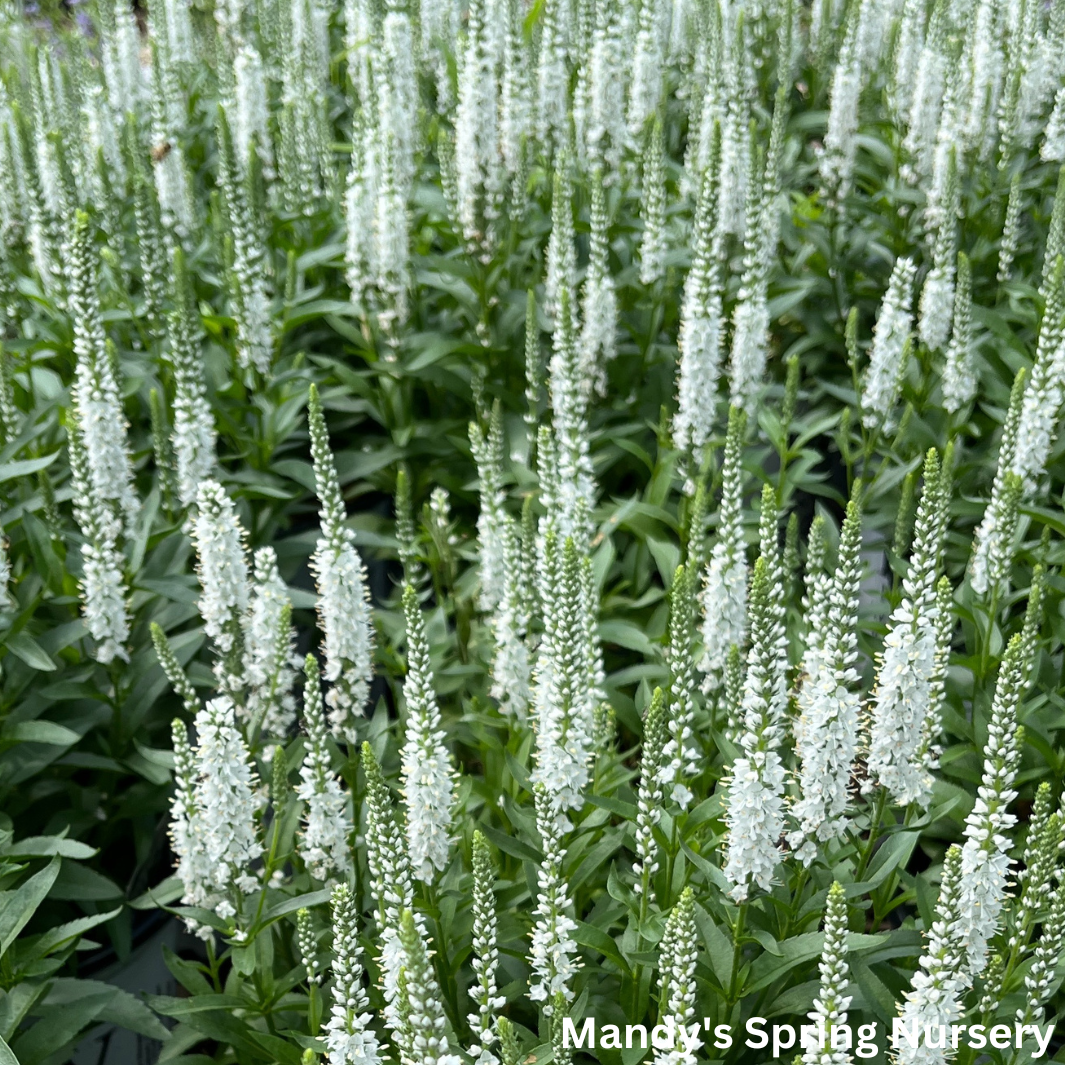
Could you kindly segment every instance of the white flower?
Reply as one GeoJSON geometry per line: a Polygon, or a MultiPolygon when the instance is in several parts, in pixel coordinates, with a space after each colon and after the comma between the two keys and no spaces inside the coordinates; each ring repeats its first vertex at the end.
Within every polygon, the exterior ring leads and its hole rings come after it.
{"type": "Polygon", "coordinates": [[[371,283],[376,260],[373,243],[374,214],[379,174],[379,161],[380,147],[377,141],[377,129],[368,111],[360,110],[353,118],[352,142],[357,148],[353,152],[343,203],[346,232],[345,255],[345,276],[354,305],[366,307],[366,287],[371,283]]]}
{"type": "Polygon", "coordinates": [[[574,103],[574,114],[579,146],[583,146],[584,156],[590,163],[604,165],[612,175],[619,165],[622,148],[627,142],[625,97],[624,42],[621,35],[620,15],[613,4],[597,3],[595,13],[596,22],[587,60],[580,68],[577,97],[574,103]]]}
{"type": "Polygon", "coordinates": [[[849,967],[846,960],[846,939],[848,932],[848,913],[845,892],[839,882],[834,882],[829,890],[824,919],[824,943],[819,964],[820,986],[808,1019],[818,1027],[818,1037],[802,1056],[803,1065],[851,1065],[853,1057],[848,1051],[834,1049],[832,1039],[833,1030],[848,1023],[848,1012],[852,999],[845,992],[849,982],[849,967]],[[823,1033],[824,1047],[817,1045],[823,1033]]]}
{"type": "Polygon", "coordinates": [[[1031,966],[1025,975],[1026,1004],[1024,1008],[1017,1010],[1016,1019],[1023,1023],[1044,1021],[1045,1015],[1045,1003],[1053,986],[1065,939],[1065,892],[1058,890],[1053,893],[1043,925],[1043,931],[1032,952],[1031,966]]]}
{"type": "Polygon", "coordinates": [[[128,600],[124,574],[125,558],[111,543],[103,542],[82,544],[83,573],[81,583],[85,622],[97,645],[96,656],[99,661],[106,664],[117,658],[127,662],[129,658],[125,645],[129,637],[128,600]]]}
{"type": "Polygon", "coordinates": [[[1065,162],[1065,86],[1058,89],[1053,110],[1046,126],[1044,142],[1040,151],[1040,156],[1044,161],[1065,162]]]}
{"type": "Polygon", "coordinates": [[[227,273],[232,313],[236,321],[236,351],[241,369],[253,369],[262,374],[269,372],[273,357],[274,338],[267,286],[267,250],[254,219],[254,215],[224,110],[219,110],[219,137],[220,143],[218,184],[225,202],[228,231],[232,244],[232,267],[227,273]]]}
{"type": "Polygon", "coordinates": [[[331,729],[338,738],[353,736],[352,717],[361,712],[368,698],[372,678],[373,630],[365,567],[354,545],[351,530],[341,526],[334,536],[320,538],[312,560],[319,595],[318,612],[324,638],[325,678],[334,684],[326,699],[330,712],[331,729]]]}
{"type": "Polygon", "coordinates": [[[255,556],[255,582],[251,594],[251,605],[244,629],[245,658],[244,667],[249,691],[243,713],[244,719],[257,723],[265,734],[283,737],[296,719],[296,701],[292,691],[296,679],[294,646],[296,635],[292,625],[292,602],[277,567],[277,556],[273,547],[260,547],[255,556]]]}
{"type": "Polygon", "coordinates": [[[213,413],[206,394],[203,360],[200,351],[200,335],[199,314],[194,301],[183,253],[179,247],[174,254],[172,277],[173,308],[167,317],[167,357],[174,375],[175,391],[173,406],[174,420],[172,439],[177,471],[177,493],[182,504],[187,507],[195,500],[200,484],[208,479],[215,466],[215,429],[213,413]]]}
{"type": "MultiPolygon", "coordinates": [[[[278,123],[280,130],[278,149],[280,185],[280,201],[289,212],[312,216],[318,208],[325,185],[331,178],[330,149],[325,94],[327,89],[329,50],[324,8],[315,0],[298,0],[290,6],[282,64],[281,108],[278,123]]],[[[268,170],[268,160],[264,160],[264,171],[268,170]]]]}
{"type": "Polygon", "coordinates": [[[720,686],[730,647],[744,644],[747,623],[747,575],[746,548],[742,524],[743,476],[741,462],[745,417],[733,408],[730,416],[722,473],[723,484],[717,537],[706,569],[702,594],[704,655],[698,667],[705,676],[704,691],[714,691],[720,686]]]}
{"type": "Polygon", "coordinates": [[[493,409],[487,435],[476,422],[471,422],[469,429],[471,448],[477,468],[480,485],[480,509],[477,520],[480,577],[477,602],[483,612],[491,614],[498,608],[502,597],[506,570],[504,538],[508,517],[504,509],[505,495],[503,487],[503,430],[501,412],[498,406],[493,409]]]}
{"type": "MultiPolygon", "coordinates": [[[[197,773],[196,757],[190,745],[186,726],[177,718],[172,723],[172,734],[175,763],[174,774],[175,790],[170,805],[170,819],[169,832],[172,849],[177,859],[176,874],[183,884],[182,902],[188,905],[197,905],[205,895],[210,874],[202,834],[203,828],[193,799],[197,773]]],[[[211,930],[186,919],[189,930],[204,937],[211,935],[211,930]]]]}
{"type": "Polygon", "coordinates": [[[687,784],[700,772],[700,750],[695,738],[696,670],[694,659],[697,570],[691,566],[677,568],[670,593],[669,642],[667,654],[670,681],[669,690],[670,697],[668,721],[669,738],[663,749],[659,777],[671,800],[685,810],[694,796],[687,784]]]}
{"type": "Polygon", "coordinates": [[[561,312],[561,301],[567,298],[570,315],[576,311],[576,254],[572,208],[573,191],[568,152],[561,150],[556,161],[552,182],[551,225],[546,255],[545,304],[547,314],[557,329],[561,312]]]}
{"type": "Polygon", "coordinates": [[[468,1015],[467,1020],[477,1042],[470,1047],[469,1053],[476,1065],[498,1065],[499,1057],[490,1049],[498,1040],[496,1025],[498,1011],[505,1005],[507,999],[497,994],[496,974],[499,964],[496,907],[493,887],[494,873],[487,841],[481,831],[475,831],[473,841],[473,898],[472,902],[473,922],[472,940],[474,953],[472,964],[477,983],[470,989],[471,1000],[478,1006],[477,1011],[468,1015]]]}
{"type": "Polygon", "coordinates": [[[497,90],[495,59],[485,23],[485,0],[474,0],[469,9],[466,34],[466,45],[460,68],[458,91],[459,98],[455,122],[455,153],[459,214],[464,238],[471,243],[484,243],[486,239],[484,224],[498,212],[497,198],[502,186],[500,169],[497,90]]]}
{"type": "Polygon", "coordinates": [[[169,115],[162,82],[162,72],[157,62],[153,70],[151,125],[153,171],[163,227],[183,239],[187,238],[193,227],[194,211],[189,175],[184,152],[176,137],[174,116],[169,115]]]}
{"type": "Polygon", "coordinates": [[[837,569],[829,593],[821,640],[809,647],[803,661],[804,678],[798,700],[800,715],[794,726],[796,752],[800,762],[799,783],[800,797],[791,812],[799,827],[789,835],[789,844],[807,865],[816,855],[816,844],[843,836],[847,827],[848,787],[859,741],[861,702],[858,674],[856,670],[861,538],[860,516],[855,502],[850,503],[841,536],[837,569]]]}
{"type": "Polygon", "coordinates": [[[933,781],[930,771],[937,763],[934,742],[938,726],[938,677],[943,668],[943,639],[949,640],[953,618],[940,616],[948,604],[937,597],[936,577],[945,529],[950,474],[941,468],[933,450],[924,464],[924,489],[917,515],[914,544],[909,569],[903,583],[903,599],[891,617],[874,689],[869,753],[867,763],[870,777],[886,787],[897,803],[928,805],[933,781]]]}
{"type": "Polygon", "coordinates": [[[920,298],[919,311],[919,336],[928,348],[934,351],[942,349],[951,333],[951,320],[953,311],[954,295],[953,270],[942,269],[937,263],[926,277],[920,298]]]}
{"type": "Polygon", "coordinates": [[[614,282],[609,270],[608,220],[601,172],[592,178],[590,256],[582,293],[582,314],[583,322],[579,342],[580,374],[582,385],[586,390],[594,389],[603,396],[606,389],[606,364],[615,357],[617,348],[617,299],[614,282]]]}
{"type": "MultiPolygon", "coordinates": [[[[525,141],[532,133],[533,113],[527,50],[523,37],[524,6],[518,0],[508,0],[500,98],[499,135],[500,150],[507,173],[512,176],[518,173],[522,165],[525,141]]],[[[525,191],[517,190],[520,196],[525,191]]]]}
{"type": "Polygon", "coordinates": [[[116,0],[111,8],[111,18],[105,21],[102,45],[102,66],[113,112],[119,116],[125,115],[127,111],[136,110],[136,104],[143,94],[143,80],[140,62],[140,35],[135,16],[130,7],[121,0],[116,0]]]}
{"type": "Polygon", "coordinates": [[[823,152],[820,157],[819,168],[822,180],[833,195],[839,198],[845,197],[850,188],[856,152],[860,97],[862,84],[862,57],[857,38],[858,20],[851,18],[834,72],[830,93],[830,108],[823,152]]]}
{"type": "Polygon", "coordinates": [[[712,434],[718,397],[718,380],[720,372],[724,331],[719,299],[711,298],[704,312],[682,317],[679,341],[681,356],[678,368],[678,409],[673,424],[674,444],[679,449],[699,453],[712,434]]]}
{"type": "MultiPolygon", "coordinates": [[[[344,0],[344,47],[348,68],[348,77],[353,87],[357,105],[365,107],[373,94],[371,58],[375,43],[375,9],[370,0],[344,0]]],[[[431,19],[427,24],[430,34],[432,30],[431,19]]]]}
{"type": "Polygon", "coordinates": [[[507,518],[502,531],[503,549],[502,595],[490,620],[494,646],[492,665],[490,695],[499,702],[501,711],[524,721],[531,699],[531,668],[529,650],[525,640],[528,624],[527,609],[524,601],[521,542],[517,523],[511,518],[507,518]]]}
{"type": "Polygon", "coordinates": [[[1026,622],[1026,633],[1013,636],[1000,668],[985,747],[982,779],[973,809],[966,820],[965,841],[962,850],[958,903],[957,934],[965,949],[965,966],[971,977],[984,971],[987,960],[988,941],[1000,930],[1002,912],[1006,902],[1012,840],[1009,835],[1018,818],[1007,810],[1018,794],[1014,785],[1019,762],[1017,713],[1026,688],[1030,646],[1035,634],[1026,622]]]}
{"type": "Polygon", "coordinates": [[[408,851],[413,875],[425,883],[432,883],[437,872],[447,868],[451,812],[454,801],[454,775],[433,687],[433,675],[429,658],[429,647],[416,590],[408,583],[402,592],[407,631],[408,659],[404,695],[407,714],[405,740],[401,755],[402,773],[402,793],[406,802],[408,851]]]}
{"type": "Polygon", "coordinates": [[[86,450],[76,407],[72,413],[74,424],[68,427],[69,456],[74,494],[74,514],[86,542],[82,546],[83,572],[80,584],[83,617],[96,643],[96,658],[106,664],[117,657],[129,661],[124,645],[129,635],[129,610],[124,576],[125,560],[116,543],[118,532],[113,513],[99,497],[94,496],[87,469],[86,450]]]}
{"type": "Polygon", "coordinates": [[[1056,438],[1058,418],[1065,395],[1065,343],[1061,323],[1065,314],[1065,292],[1060,274],[1054,269],[1044,286],[1046,304],[1030,376],[1018,371],[1004,428],[991,499],[975,537],[971,580],[974,590],[983,594],[1001,580],[1012,556],[1017,507],[1024,496],[1032,495],[1044,473],[1051,448],[1056,438]]]}
{"type": "Polygon", "coordinates": [[[193,62],[192,31],[188,8],[182,0],[164,0],[160,7],[163,18],[171,61],[179,63],[189,63],[193,62]]]}
{"type": "Polygon", "coordinates": [[[929,1046],[924,1036],[926,1026],[949,1026],[959,1020],[963,1012],[962,996],[968,985],[961,962],[962,949],[955,928],[958,911],[957,895],[959,887],[961,857],[959,847],[952,846],[945,859],[938,903],[926,946],[900,1011],[902,1022],[909,1030],[916,1024],[920,1038],[916,1047],[911,1047],[907,1039],[900,1039],[895,1054],[900,1065],[940,1065],[947,1060],[948,1050],[944,1047],[929,1046]]]}
{"type": "Polygon", "coordinates": [[[765,282],[758,282],[749,290],[741,293],[734,312],[730,375],[731,402],[753,415],[760,389],[764,379],[768,348],[769,315],[765,282]]]}
{"type": "Polygon", "coordinates": [[[413,892],[410,865],[401,827],[397,822],[395,807],[372,748],[364,742],[361,749],[361,761],[366,777],[366,793],[364,803],[366,822],[365,844],[370,876],[369,889],[378,912],[378,931],[381,950],[378,960],[382,971],[382,985],[386,1002],[384,1013],[386,1022],[394,1032],[398,1032],[402,1025],[398,999],[400,969],[403,961],[398,936],[398,927],[401,913],[413,903],[413,892]]]}
{"type": "MultiPolygon", "coordinates": [[[[211,479],[200,484],[192,530],[192,537],[197,553],[197,570],[201,588],[201,594],[198,604],[206,632],[224,661],[241,649],[244,617],[250,603],[250,587],[245,546],[246,535],[233,504],[220,484],[211,479]]],[[[224,683],[242,687],[241,678],[233,676],[224,683]]]]}
{"type": "Polygon", "coordinates": [[[353,864],[349,841],[353,828],[349,799],[332,770],[317,662],[308,654],[305,671],[304,710],[303,722],[307,737],[305,755],[300,770],[301,783],[296,788],[297,795],[307,806],[303,817],[304,829],[298,840],[299,853],[313,876],[320,880],[347,876],[353,864]]]}
{"type": "MultiPolygon", "coordinates": [[[[1053,346],[1039,353],[1025,392],[1010,467],[1012,473],[1021,479],[1026,493],[1031,495],[1043,473],[1058,430],[1058,420],[1065,394],[1065,345],[1059,334],[1053,346]]],[[[1055,313],[1052,306],[1047,313],[1055,313]]]]}
{"type": "Polygon", "coordinates": [[[569,74],[567,68],[564,27],[560,25],[562,0],[547,0],[542,11],[538,65],[534,98],[536,102],[536,137],[541,144],[552,146],[558,141],[563,143],[569,108],[568,93],[569,74]]]}
{"type": "Polygon", "coordinates": [[[402,162],[399,142],[390,130],[385,133],[372,217],[373,279],[383,304],[378,316],[384,328],[389,331],[396,323],[405,320],[407,313],[407,291],[409,283],[409,222],[406,199],[401,183],[403,176],[400,170],[402,162]]]}
{"type": "Polygon", "coordinates": [[[358,942],[357,908],[347,884],[340,884],[333,888],[331,900],[333,945],[333,998],[329,1018],[324,1025],[329,1065],[379,1065],[381,1048],[370,1024],[369,1000],[363,985],[362,949],[358,942]]]}
{"type": "Polygon", "coordinates": [[[1011,183],[999,246],[998,268],[996,278],[1001,284],[1010,279],[1013,261],[1016,254],[1022,220],[1022,204],[1023,192],[1019,172],[1014,175],[1011,183]]]}
{"type": "Polygon", "coordinates": [[[587,419],[587,390],[582,384],[580,359],[573,333],[569,290],[563,288],[560,294],[559,312],[554,321],[553,353],[549,363],[549,391],[553,416],[553,431],[556,444],[557,466],[544,490],[551,494],[561,537],[574,536],[583,546],[589,537],[589,517],[595,504],[595,481],[589,451],[589,431],[587,419]]]}
{"type": "Polygon", "coordinates": [[[258,881],[251,873],[250,866],[264,852],[255,823],[263,802],[250,754],[235,724],[234,705],[227,696],[212,700],[196,716],[196,779],[191,802],[197,812],[198,846],[203,848],[201,858],[206,877],[188,901],[192,904],[214,909],[223,918],[235,915],[234,899],[257,889],[258,881]]]}
{"type": "MultiPolygon", "coordinates": [[[[695,1022],[696,980],[696,965],[698,954],[698,942],[694,908],[694,894],[690,886],[685,888],[667,920],[660,948],[659,1024],[664,1023],[665,1018],[670,1018],[676,1026],[684,1026],[689,1032],[695,1022]]],[[[653,1065],[694,1065],[696,1058],[695,1052],[702,1044],[702,1040],[696,1038],[693,1045],[676,1037],[674,1045],[670,1050],[656,1049],[653,1065]]]]}
{"type": "Polygon", "coordinates": [[[940,49],[940,40],[935,33],[930,32],[918,62],[908,126],[903,142],[903,148],[910,160],[902,171],[904,177],[914,183],[931,176],[943,97],[947,63],[940,49]]]}
{"type": "Polygon", "coordinates": [[[752,882],[764,891],[770,890],[779,857],[777,841],[784,826],[783,792],[785,773],[780,757],[775,751],[763,751],[736,760],[730,773],[726,821],[728,828],[728,851],[723,873],[733,885],[728,894],[737,902],[746,901],[752,882]]]}
{"type": "Polygon", "coordinates": [[[453,1052],[446,1028],[446,1016],[439,987],[421,928],[410,910],[406,908],[401,915],[398,931],[398,939],[401,950],[401,965],[405,980],[406,1001],[404,1005],[402,1029],[396,1033],[402,1061],[415,1065],[463,1065],[463,1058],[453,1052]]]}
{"type": "Polygon", "coordinates": [[[382,129],[387,131],[395,158],[393,166],[397,197],[402,202],[405,214],[406,201],[414,173],[414,154],[417,137],[418,88],[414,63],[415,52],[409,15],[399,10],[391,9],[386,14],[381,25],[379,58],[381,62],[380,75],[376,83],[381,109],[382,129]]]}
{"type": "Polygon", "coordinates": [[[126,433],[127,423],[122,407],[117,374],[117,358],[109,348],[102,326],[95,255],[88,216],[79,211],[75,216],[71,238],[67,246],[68,309],[73,323],[73,343],[76,365],[72,395],[85,454],[85,471],[92,500],[106,509],[110,517],[101,516],[116,537],[122,525],[131,533],[139,511],[126,433]]]}
{"type": "Polygon", "coordinates": [[[238,45],[233,61],[234,86],[232,103],[234,148],[237,164],[243,174],[247,172],[253,143],[256,151],[268,173],[272,169],[273,155],[269,126],[269,110],[265,75],[261,56],[255,47],[243,39],[238,45]]]}
{"type": "Polygon", "coordinates": [[[651,876],[659,869],[654,831],[661,821],[663,793],[662,767],[665,745],[668,741],[667,716],[663,690],[656,687],[644,716],[639,788],[637,792],[637,811],[635,822],[636,859],[632,870],[638,878],[633,888],[638,893],[643,893],[645,883],[649,885],[651,876]]]}
{"type": "Polygon", "coordinates": [[[727,854],[723,872],[733,886],[729,893],[736,902],[746,900],[752,880],[761,890],[769,890],[779,858],[777,844],[785,825],[783,797],[785,770],[777,749],[783,738],[787,696],[786,668],[787,646],[781,613],[774,601],[779,594],[779,583],[772,578],[779,565],[776,559],[764,552],[755,565],[751,593],[751,641],[741,707],[743,730],[739,742],[742,752],[731,770],[726,814],[727,854]]]}
{"type": "Polygon", "coordinates": [[[751,140],[749,127],[750,107],[740,66],[749,57],[740,54],[740,47],[736,40],[736,27],[731,18],[723,17],[721,30],[724,43],[722,59],[725,114],[721,129],[721,158],[720,173],[728,176],[728,180],[718,182],[718,219],[723,232],[742,236],[745,231],[751,140]]]}
{"type": "Polygon", "coordinates": [[[331,730],[336,738],[350,743],[356,740],[355,721],[366,703],[373,674],[373,627],[365,567],[355,547],[353,533],[344,525],[345,511],[317,390],[312,386],[308,407],[308,417],[317,491],[321,505],[320,516],[322,534],[317,543],[311,564],[317,583],[319,624],[324,636],[325,678],[334,685],[326,698],[331,730]]]}
{"type": "Polygon", "coordinates": [[[662,62],[660,28],[658,24],[659,5],[651,0],[644,0],[639,5],[638,23],[635,41],[635,50],[632,60],[632,80],[630,86],[627,119],[629,134],[634,139],[638,139],[645,125],[657,109],[662,90],[662,62]]]}
{"type": "Polygon", "coordinates": [[[862,415],[864,424],[871,428],[877,426],[890,427],[905,365],[904,356],[912,325],[911,307],[912,289],[916,268],[911,258],[898,258],[893,268],[888,288],[879,311],[862,388],[862,415]]]}
{"type": "Polygon", "coordinates": [[[547,531],[540,544],[540,596],[544,610],[545,628],[535,669],[534,697],[536,738],[535,767],[531,775],[533,782],[540,785],[559,811],[581,808],[584,800],[583,792],[588,782],[593,743],[595,692],[590,683],[588,634],[584,624],[584,614],[591,609],[581,577],[582,564],[572,537],[560,544],[556,532],[547,531]]]}
{"type": "Polygon", "coordinates": [[[571,915],[572,903],[560,869],[565,855],[561,840],[561,828],[554,803],[541,783],[535,789],[537,828],[542,841],[543,858],[537,874],[538,890],[529,962],[533,970],[528,997],[534,1002],[543,1003],[542,1010],[549,1016],[553,1011],[553,999],[560,993],[568,1003],[574,998],[572,981],[580,965],[575,957],[578,946],[573,936],[578,927],[571,915]]]}
{"type": "Polygon", "coordinates": [[[891,85],[889,97],[892,109],[899,122],[909,115],[913,96],[913,87],[919,63],[926,18],[926,5],[920,0],[904,0],[895,43],[891,85]]]}
{"type": "Polygon", "coordinates": [[[640,210],[643,226],[639,251],[641,284],[650,285],[664,276],[667,242],[665,208],[665,183],[663,133],[661,120],[656,118],[643,154],[640,210]]]}
{"type": "Polygon", "coordinates": [[[926,806],[930,796],[933,779],[930,773],[931,760],[922,753],[926,745],[925,724],[931,702],[930,685],[935,663],[935,618],[929,610],[919,614],[907,599],[892,614],[874,694],[873,725],[868,763],[870,771],[901,806],[916,802],[926,806]]]}
{"type": "Polygon", "coordinates": [[[973,400],[976,394],[977,384],[972,335],[972,321],[971,272],[968,257],[963,254],[958,256],[958,271],[953,316],[953,326],[942,377],[943,405],[949,412],[954,413],[973,400]]]}
{"type": "Polygon", "coordinates": [[[678,408],[673,425],[674,444],[679,451],[691,450],[697,457],[712,433],[717,401],[717,388],[723,347],[722,270],[724,235],[716,223],[714,195],[718,176],[713,166],[707,166],[702,173],[697,202],[692,266],[685,281],[678,338],[678,345],[681,353],[677,376],[678,408]]]}

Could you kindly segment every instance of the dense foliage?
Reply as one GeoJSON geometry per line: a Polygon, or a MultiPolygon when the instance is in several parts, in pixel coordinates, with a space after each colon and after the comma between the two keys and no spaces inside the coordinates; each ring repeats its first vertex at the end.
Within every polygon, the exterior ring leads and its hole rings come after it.
{"type": "MultiPolygon", "coordinates": [[[[155,1],[146,12],[102,1],[0,14],[0,578],[0,1064],[62,1065],[88,1026],[109,1020],[161,1041],[165,1063],[567,1064],[562,1022],[742,1024],[751,1016],[858,1024],[890,1021],[1039,1024],[1056,1016],[1065,913],[1063,648],[1065,277],[1065,3],[1024,0],[542,0],[355,0],[155,1]],[[165,959],[183,994],[140,1000],[94,977],[168,911],[199,936],[203,950],[165,959]]],[[[726,1048],[594,1050],[609,1065],[756,1061],[741,1039],[726,1048]]],[[[903,1065],[1028,1060],[1025,1049],[897,1048],[903,1065]]],[[[807,1065],[850,1065],[850,1050],[807,1050],[807,1065]]]]}

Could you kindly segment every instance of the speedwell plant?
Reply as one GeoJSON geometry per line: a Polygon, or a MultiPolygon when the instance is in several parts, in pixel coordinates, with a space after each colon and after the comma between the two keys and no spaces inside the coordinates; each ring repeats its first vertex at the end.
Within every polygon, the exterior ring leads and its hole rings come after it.
{"type": "Polygon", "coordinates": [[[0,12],[0,491],[3,670],[0,717],[0,1063],[62,1065],[87,1025],[111,1020],[157,1040],[171,1065],[509,1065],[749,1063],[800,1053],[806,1065],[846,1065],[873,1052],[900,1065],[1014,1065],[1058,1053],[1059,962],[1065,942],[1062,650],[1065,323],[1065,4],[1018,0],[542,0],[154,1],[147,11],[101,0],[87,8],[0,12]],[[125,958],[151,916],[180,918],[197,946],[164,958],[181,993],[139,1000],[92,976],[101,957],[125,958]],[[807,1024],[819,1038],[781,1038],[807,1024]]]}

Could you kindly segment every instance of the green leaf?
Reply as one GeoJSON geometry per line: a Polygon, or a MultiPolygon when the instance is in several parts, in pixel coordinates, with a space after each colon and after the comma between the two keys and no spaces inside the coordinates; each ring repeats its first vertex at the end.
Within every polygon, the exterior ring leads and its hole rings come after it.
{"type": "Polygon", "coordinates": [[[717,925],[700,903],[696,903],[695,912],[697,926],[705,944],[710,958],[711,967],[721,987],[727,989],[731,984],[733,969],[734,949],[732,941],[717,925]]]}
{"type": "Polygon", "coordinates": [[[164,962],[171,973],[187,991],[194,995],[202,995],[206,996],[212,994],[212,988],[206,977],[195,963],[181,958],[164,944],[162,950],[164,962]]]}
{"type": "Polygon", "coordinates": [[[4,954],[41,903],[47,896],[59,874],[61,862],[60,857],[55,857],[48,865],[25,881],[7,900],[0,913],[0,957],[4,954]]]}
{"type": "Polygon", "coordinates": [[[0,1037],[0,1065],[19,1065],[19,1063],[5,1040],[0,1037]]]}
{"type": "Polygon", "coordinates": [[[879,848],[870,864],[870,874],[865,884],[865,891],[880,886],[895,869],[906,865],[917,843],[920,833],[916,831],[895,833],[879,848]]]}
{"type": "Polygon", "coordinates": [[[36,473],[48,467],[60,453],[58,450],[48,455],[30,459],[19,460],[0,464],[0,483],[36,473]]]}
{"type": "Polygon", "coordinates": [[[539,864],[541,856],[536,850],[520,839],[485,824],[480,824],[479,828],[488,839],[502,852],[520,860],[528,860],[539,864]]]}
{"type": "Polygon", "coordinates": [[[12,1042],[16,1031],[41,997],[48,989],[48,984],[23,982],[14,986],[4,994],[0,995],[0,1036],[12,1042]]]}
{"type": "Polygon", "coordinates": [[[617,964],[623,973],[629,973],[629,966],[619,950],[615,940],[606,933],[594,925],[578,920],[574,938],[578,944],[594,949],[617,964]]]}
{"type": "Polygon", "coordinates": [[[128,1030],[155,1040],[165,1041],[169,1035],[167,1030],[144,1002],[128,992],[115,988],[113,998],[101,1013],[101,1019],[118,1025],[128,1030]]]}
{"type": "Polygon", "coordinates": [[[898,1009],[892,993],[860,957],[848,958],[852,977],[864,994],[868,1006],[884,1023],[888,1023],[898,1009]]]}
{"type": "Polygon", "coordinates": [[[783,1015],[804,1015],[809,1011],[820,988],[820,980],[811,980],[789,989],[774,999],[769,1016],[773,1017],[783,1015]]]}
{"type": "Polygon", "coordinates": [[[4,856],[15,857],[52,857],[56,855],[67,858],[84,860],[94,856],[98,850],[78,841],[58,836],[39,836],[26,838],[10,845],[2,852],[4,856]]]}
{"type": "Polygon", "coordinates": [[[238,996],[213,992],[204,994],[198,994],[187,997],[179,997],[156,995],[147,995],[147,1002],[153,1010],[165,1016],[182,1018],[201,1013],[226,1009],[237,1009],[246,1008],[248,1004],[238,996]]]}
{"type": "Polygon", "coordinates": [[[80,936],[85,932],[116,917],[121,911],[121,906],[109,912],[84,917],[58,926],[41,935],[29,950],[29,960],[43,957],[80,936]]]}
{"type": "Polygon", "coordinates": [[[824,937],[822,932],[811,932],[788,938],[780,944],[781,954],[777,956],[767,953],[758,957],[752,964],[749,979],[743,989],[744,996],[767,987],[798,965],[819,956],[822,950],[824,937]]]}
{"type": "Polygon", "coordinates": [[[113,880],[90,868],[64,860],[60,872],[50,893],[50,897],[61,900],[81,901],[107,901],[121,898],[123,894],[122,890],[113,880]]]}
{"type": "Polygon", "coordinates": [[[168,877],[159,884],[129,902],[130,909],[147,910],[156,909],[169,904],[180,898],[184,891],[183,884],[180,878],[176,874],[168,877]]]}
{"type": "Polygon", "coordinates": [[[644,630],[633,622],[615,618],[601,622],[598,627],[599,635],[603,643],[616,645],[625,649],[635,651],[648,657],[656,657],[660,650],[650,642],[644,630]]]}
{"type": "Polygon", "coordinates": [[[36,670],[49,672],[57,669],[56,664],[40,645],[25,631],[7,637],[4,641],[5,646],[27,665],[36,670]]]}
{"type": "Polygon", "coordinates": [[[675,571],[680,561],[681,553],[679,545],[672,541],[648,537],[646,543],[649,551],[654,559],[661,578],[667,588],[671,585],[675,571]]]}
{"type": "Polygon", "coordinates": [[[303,894],[283,900],[268,909],[263,916],[262,921],[264,926],[269,924],[283,916],[293,913],[302,908],[310,909],[329,902],[331,895],[331,890],[326,887],[317,891],[303,894]]]}
{"type": "Polygon", "coordinates": [[[46,720],[19,722],[3,733],[2,739],[23,742],[32,742],[64,747],[72,746],[80,740],[80,736],[69,728],[46,720]]]}
{"type": "MultiPolygon", "coordinates": [[[[48,1008],[46,1015],[14,1042],[13,1049],[22,1065],[41,1065],[50,1056],[71,1042],[87,1027],[97,1021],[110,1002],[116,989],[100,984],[101,990],[96,990],[76,1001],[64,1004],[62,1008],[48,1008]]],[[[48,1007],[49,997],[44,1000],[43,1009],[48,1007]]]]}

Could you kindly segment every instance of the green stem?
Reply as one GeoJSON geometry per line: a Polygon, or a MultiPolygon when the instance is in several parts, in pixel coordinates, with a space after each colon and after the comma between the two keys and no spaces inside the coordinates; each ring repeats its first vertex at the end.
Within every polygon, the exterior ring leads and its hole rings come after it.
{"type": "Polygon", "coordinates": [[[678,850],[678,817],[674,815],[671,819],[672,824],[669,853],[667,863],[667,877],[665,891],[666,908],[671,908],[673,903],[672,894],[672,888],[676,857],[678,850]]]}
{"type": "Polygon", "coordinates": [[[881,786],[879,790],[872,820],[870,824],[868,840],[862,854],[858,868],[855,875],[855,881],[860,882],[865,873],[879,837],[879,832],[888,797],[886,788],[881,786]]]}
{"type": "Polygon", "coordinates": [[[981,642],[980,661],[980,678],[984,679],[987,675],[991,652],[991,646],[992,636],[996,621],[999,597],[999,590],[997,586],[992,590],[988,611],[987,626],[981,642]]]}
{"type": "Polygon", "coordinates": [[[807,866],[802,866],[799,870],[792,899],[793,904],[788,911],[779,940],[783,941],[790,935],[793,924],[800,908],[802,893],[809,875],[809,870],[807,866]]]}
{"type": "Polygon", "coordinates": [[[736,1000],[738,974],[742,952],[742,943],[748,904],[747,900],[740,904],[733,932],[734,946],[732,968],[728,992],[727,1002],[729,1011],[736,1000]]]}
{"type": "Polygon", "coordinates": [[[221,983],[219,977],[219,966],[215,951],[214,935],[213,932],[206,942],[209,968],[210,975],[215,991],[221,993],[222,989],[221,983]]]}

